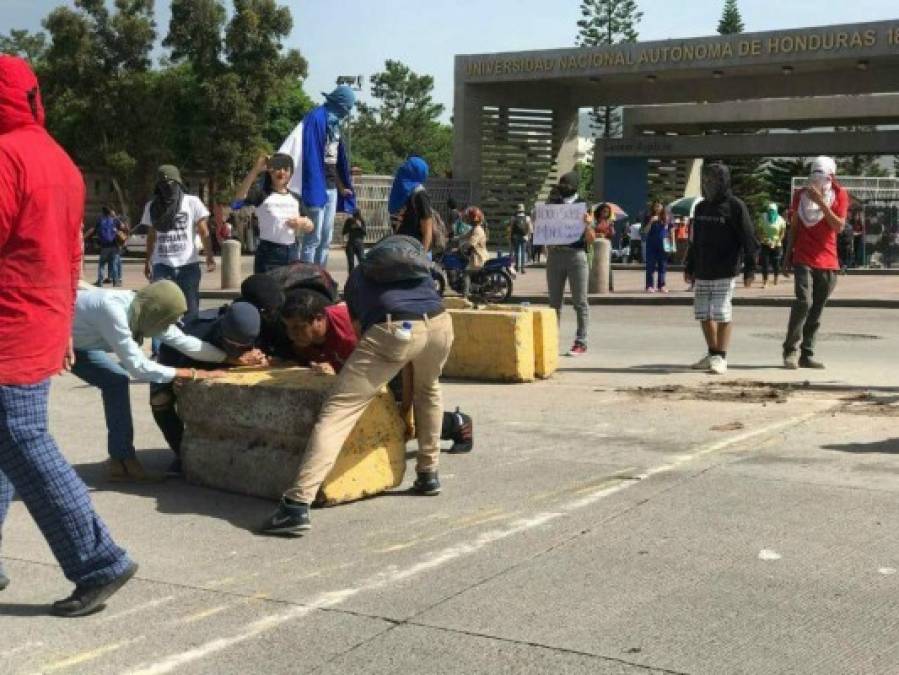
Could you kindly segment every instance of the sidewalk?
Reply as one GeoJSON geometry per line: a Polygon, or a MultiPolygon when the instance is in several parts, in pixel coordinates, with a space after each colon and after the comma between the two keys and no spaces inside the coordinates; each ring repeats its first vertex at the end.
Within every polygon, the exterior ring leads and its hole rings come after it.
{"type": "MultiPolygon", "coordinates": [[[[614,270],[615,291],[607,295],[590,294],[589,299],[591,305],[692,305],[692,293],[688,291],[681,270],[670,270],[668,277],[669,294],[646,293],[644,289],[644,274],[642,269],[627,269],[620,267],[614,270]]],[[[880,308],[899,308],[899,276],[876,270],[870,274],[852,273],[841,276],[829,304],[834,306],[880,308]]],[[[788,306],[793,298],[792,278],[780,280],[779,285],[761,289],[761,277],[757,276],[754,286],[747,290],[739,282],[734,302],[738,305],[759,306],[788,306]]],[[[514,281],[513,301],[545,304],[547,300],[545,273],[543,265],[527,267],[527,274],[519,274],[514,281]]],[[[220,271],[211,274],[205,273],[205,266],[201,284],[201,297],[208,299],[233,299],[238,293],[236,289],[220,289],[220,271]]],[[[135,289],[142,287],[145,283],[142,258],[126,258],[123,265],[124,288],[135,289]]],[[[347,265],[343,250],[333,249],[328,268],[342,289],[347,277],[347,265]]],[[[96,255],[85,258],[84,279],[91,283],[95,280],[96,266],[96,255]]],[[[242,269],[244,277],[252,274],[253,256],[242,256],[242,269]]]]}

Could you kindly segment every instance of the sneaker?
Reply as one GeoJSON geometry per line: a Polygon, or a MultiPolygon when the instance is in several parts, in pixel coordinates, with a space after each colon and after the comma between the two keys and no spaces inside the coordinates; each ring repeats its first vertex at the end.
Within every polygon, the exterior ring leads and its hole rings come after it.
{"type": "Polygon", "coordinates": [[[453,414],[449,414],[450,420],[450,426],[446,435],[448,439],[453,440],[453,445],[446,451],[451,454],[459,454],[471,452],[473,448],[473,422],[471,417],[465,414],[461,413],[458,406],[453,414]]]}
{"type": "Polygon", "coordinates": [[[299,502],[288,501],[282,498],[278,509],[263,525],[260,529],[260,534],[279,535],[298,535],[307,530],[311,529],[311,524],[309,516],[309,505],[299,502]]]}
{"type": "Polygon", "coordinates": [[[435,496],[439,494],[441,488],[437,472],[421,472],[417,474],[417,477],[411,488],[414,493],[425,496],[435,496]]]}
{"type": "Polygon", "coordinates": [[[784,368],[792,370],[798,369],[799,365],[799,356],[794,352],[784,354],[783,359],[783,364],[784,368]]]}
{"type": "Polygon", "coordinates": [[[183,476],[183,469],[182,462],[180,457],[176,457],[170,464],[165,473],[166,476],[175,478],[179,478],[183,476]]]}
{"type": "Polygon", "coordinates": [[[584,344],[576,341],[570,349],[568,353],[569,356],[579,356],[585,354],[588,348],[584,344]]]}
{"type": "Polygon", "coordinates": [[[707,354],[698,361],[691,365],[691,369],[696,370],[702,370],[704,371],[709,370],[711,361],[711,354],[707,354]]]}
{"type": "Polygon", "coordinates": [[[656,291],[657,290],[653,287],[646,287],[646,292],[649,293],[655,293],[656,291]]]}
{"type": "Polygon", "coordinates": [[[106,601],[132,578],[138,569],[137,564],[132,562],[122,575],[105,584],[97,586],[77,586],[70,596],[53,604],[52,613],[57,616],[66,617],[77,617],[86,615],[102,609],[106,601]]]}
{"type": "Polygon", "coordinates": [[[124,460],[119,460],[111,458],[107,461],[108,471],[108,480],[112,482],[135,483],[156,483],[161,482],[165,479],[164,475],[158,473],[146,471],[140,462],[135,456],[124,460]]]}
{"type": "Polygon", "coordinates": [[[815,369],[825,369],[825,365],[821,362],[813,359],[811,355],[804,355],[799,358],[798,363],[799,368],[815,369]]]}
{"type": "Polygon", "coordinates": [[[727,363],[726,359],[717,355],[715,355],[710,358],[709,368],[709,372],[715,374],[722,375],[727,372],[727,363]]]}
{"type": "Polygon", "coordinates": [[[669,293],[667,286],[663,286],[657,290],[662,293],[667,294],[669,293]]]}

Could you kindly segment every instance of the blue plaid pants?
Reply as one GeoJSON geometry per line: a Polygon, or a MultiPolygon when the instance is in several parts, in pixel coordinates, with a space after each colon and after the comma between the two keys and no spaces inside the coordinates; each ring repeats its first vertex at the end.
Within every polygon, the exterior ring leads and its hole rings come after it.
{"type": "Polygon", "coordinates": [[[104,523],[95,513],[85,485],[61,454],[48,429],[48,411],[49,379],[34,385],[0,385],[0,528],[4,522],[14,493],[18,493],[43,534],[66,577],[77,585],[91,586],[103,584],[120,576],[131,565],[127,553],[114,543],[104,523]]]}

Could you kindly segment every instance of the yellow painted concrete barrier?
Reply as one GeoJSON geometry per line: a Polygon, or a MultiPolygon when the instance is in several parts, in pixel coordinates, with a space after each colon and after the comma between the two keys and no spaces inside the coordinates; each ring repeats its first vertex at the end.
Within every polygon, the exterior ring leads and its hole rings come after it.
{"type": "Polygon", "coordinates": [[[534,322],[533,313],[516,311],[486,311],[475,309],[448,310],[452,318],[455,337],[451,353],[443,371],[444,376],[476,380],[514,382],[529,382],[535,379],[534,335],[534,322]]]}
{"type": "MultiPolygon", "coordinates": [[[[242,494],[278,499],[295,478],[309,437],[336,377],[316,375],[304,368],[238,369],[223,379],[192,382],[185,385],[179,395],[178,406],[186,427],[182,450],[185,474],[188,481],[242,494]]],[[[385,390],[372,401],[343,446],[333,469],[323,484],[317,501],[333,504],[354,500],[395,487],[402,482],[406,464],[404,426],[392,397],[385,390]]]]}
{"type": "Polygon", "coordinates": [[[549,307],[542,306],[502,305],[488,305],[484,308],[488,311],[520,311],[533,313],[535,368],[535,376],[542,379],[550,378],[559,367],[559,341],[558,322],[555,310],[549,307]]]}

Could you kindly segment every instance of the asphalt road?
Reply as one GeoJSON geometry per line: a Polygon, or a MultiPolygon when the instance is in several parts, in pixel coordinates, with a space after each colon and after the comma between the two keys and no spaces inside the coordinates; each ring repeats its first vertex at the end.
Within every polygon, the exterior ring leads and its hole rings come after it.
{"type": "MultiPolygon", "coordinates": [[[[416,498],[403,491],[313,513],[313,530],[301,540],[264,539],[252,533],[274,504],[173,482],[134,489],[103,482],[104,433],[98,393],[62,376],[52,387],[51,427],[68,457],[91,487],[96,507],[142,568],[103,613],[76,621],[46,617],[48,603],[70,589],[21,503],[15,503],[3,533],[3,561],[14,583],[0,595],[0,672],[7,673],[474,673],[898,673],[899,669],[899,453],[897,368],[899,313],[879,310],[828,309],[819,354],[830,366],[822,372],[777,369],[786,314],[782,309],[738,308],[729,375],[718,378],[682,368],[702,353],[699,333],[686,308],[594,307],[589,354],[565,360],[553,380],[529,385],[445,384],[445,403],[473,412],[477,447],[470,456],[443,455],[441,497],[416,498]]],[[[148,411],[146,385],[131,387],[140,456],[151,467],[163,469],[170,457],[148,411]]],[[[566,347],[574,331],[568,307],[562,327],[566,347]]]]}

